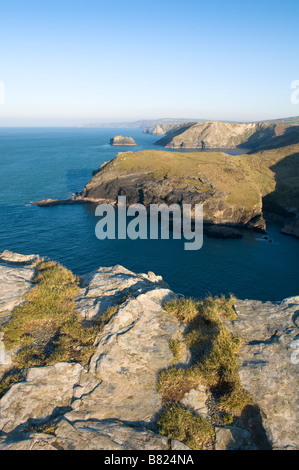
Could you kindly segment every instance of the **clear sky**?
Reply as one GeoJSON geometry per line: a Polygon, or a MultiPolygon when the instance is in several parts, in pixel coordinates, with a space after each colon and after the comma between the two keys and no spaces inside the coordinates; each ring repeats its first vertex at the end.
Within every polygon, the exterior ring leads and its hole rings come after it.
{"type": "Polygon", "coordinates": [[[255,120],[299,115],[299,105],[291,104],[291,82],[299,79],[299,0],[238,0],[162,0],[158,1],[108,0],[0,0],[0,80],[5,84],[5,103],[0,105],[0,125],[69,125],[92,122],[168,117],[237,120],[255,120]]]}

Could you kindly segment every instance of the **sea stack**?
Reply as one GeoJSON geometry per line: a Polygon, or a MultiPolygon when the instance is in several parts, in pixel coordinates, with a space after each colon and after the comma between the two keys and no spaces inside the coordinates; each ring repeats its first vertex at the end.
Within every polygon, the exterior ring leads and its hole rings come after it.
{"type": "Polygon", "coordinates": [[[116,146],[135,146],[136,144],[136,143],[132,137],[114,136],[116,137],[111,138],[110,140],[110,144],[116,146]]]}

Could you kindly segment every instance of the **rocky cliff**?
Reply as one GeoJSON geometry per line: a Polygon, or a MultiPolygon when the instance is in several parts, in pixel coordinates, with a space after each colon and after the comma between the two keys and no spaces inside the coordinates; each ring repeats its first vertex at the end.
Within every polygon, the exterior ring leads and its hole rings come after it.
{"type": "Polygon", "coordinates": [[[212,148],[225,149],[238,147],[251,150],[275,148],[295,144],[299,142],[299,126],[290,125],[286,123],[232,123],[212,121],[205,122],[182,124],[155,143],[168,148],[198,148],[203,149],[212,148]]]}
{"type": "Polygon", "coordinates": [[[179,123],[167,124],[163,124],[161,123],[157,124],[152,128],[144,128],[144,133],[150,133],[150,134],[159,136],[164,135],[172,130],[176,128],[180,125],[179,123]]]}
{"type": "MultiPolygon", "coordinates": [[[[294,449],[299,447],[298,435],[297,376],[298,296],[276,304],[234,300],[227,305],[224,299],[200,303],[193,323],[185,323],[179,315],[174,315],[173,306],[178,305],[174,294],[160,277],[153,274],[136,274],[120,266],[101,268],[79,280],[58,265],[41,260],[36,256],[24,256],[4,251],[0,256],[0,298],[2,338],[2,357],[6,358],[0,372],[0,449],[54,450],[59,449],[160,450],[193,448],[214,449],[294,449]],[[215,362],[214,353],[225,338],[225,352],[231,347],[236,350],[238,342],[243,345],[239,353],[239,371],[245,404],[232,395],[226,382],[221,384],[226,400],[219,408],[219,388],[211,386],[211,378],[207,372],[219,368],[222,374],[225,369],[236,380],[236,371],[231,368],[234,352],[227,366],[219,357],[215,362]],[[79,281],[79,287],[72,292],[75,309],[58,333],[50,328],[51,308],[48,316],[28,316],[41,294],[43,300],[46,293],[64,298],[60,308],[65,309],[66,293],[79,281]],[[190,335],[196,323],[196,339],[203,333],[211,335],[204,340],[212,341],[209,352],[201,365],[190,347],[190,335]],[[89,359],[84,361],[73,355],[86,350],[86,325],[96,332],[93,347],[89,351],[89,359]],[[32,366],[41,357],[25,356],[22,351],[36,352],[35,346],[45,353],[40,366],[32,366]],[[60,355],[53,356],[53,348],[66,349],[73,347],[68,362],[60,355]],[[66,343],[69,335],[81,341],[81,346],[66,343]],[[45,331],[51,332],[55,339],[45,344],[45,331]],[[81,318],[82,326],[75,322],[74,312],[81,318]],[[26,367],[20,370],[20,358],[26,362],[26,367]],[[211,318],[209,325],[201,320],[206,316],[211,318]],[[179,378],[184,375],[183,385],[178,388],[179,378]],[[165,400],[165,393],[171,396],[172,404],[165,400]],[[191,428],[183,428],[186,421],[192,423],[191,428]],[[218,317],[219,307],[222,312],[225,318],[218,317]],[[35,343],[30,345],[29,339],[33,336],[35,343]],[[218,305],[217,313],[210,309],[218,305]],[[235,411],[224,412],[224,408],[235,411]]],[[[183,301],[179,304],[190,313],[194,304],[183,301]]]]}
{"type": "Polygon", "coordinates": [[[299,238],[299,220],[298,220],[293,223],[287,224],[283,227],[282,232],[283,233],[287,235],[290,235],[299,238]]]}

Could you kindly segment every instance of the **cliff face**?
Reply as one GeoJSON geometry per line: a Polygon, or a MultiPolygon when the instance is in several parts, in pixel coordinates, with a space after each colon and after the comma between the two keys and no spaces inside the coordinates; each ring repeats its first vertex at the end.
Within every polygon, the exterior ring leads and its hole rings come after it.
{"type": "MultiPolygon", "coordinates": [[[[53,450],[57,449],[88,450],[123,450],[138,449],[164,450],[173,449],[189,449],[183,443],[159,434],[156,420],[165,406],[157,389],[157,380],[161,370],[170,369],[176,360],[177,372],[192,365],[192,354],[187,345],[182,343],[178,360],[173,345],[185,334],[186,326],[163,308],[164,302],[176,298],[162,278],[153,274],[136,274],[120,266],[101,268],[81,279],[81,286],[75,298],[76,309],[83,320],[91,322],[98,328],[98,320],[113,306],[113,313],[98,333],[89,363],[83,366],[75,361],[65,362],[58,360],[50,366],[26,367],[17,381],[4,391],[0,400],[0,449],[53,450]]],[[[227,449],[298,448],[298,416],[297,397],[298,383],[295,357],[298,332],[296,317],[299,305],[299,298],[295,297],[276,304],[251,301],[235,301],[237,317],[234,321],[224,320],[234,337],[239,336],[245,341],[240,353],[240,377],[245,390],[251,394],[253,401],[241,414],[236,413],[228,422],[215,421],[215,399],[213,392],[205,382],[191,386],[180,394],[180,406],[202,423],[210,423],[209,444],[204,448],[227,449]]],[[[10,279],[5,290],[0,291],[3,324],[7,324],[15,313],[12,307],[24,302],[24,293],[33,290],[31,274],[39,270],[39,257],[27,257],[4,251],[0,256],[0,282],[10,279]]],[[[13,367],[16,350],[10,354],[6,367],[13,367]]],[[[3,373],[0,372],[0,392],[3,384],[3,373]]],[[[31,303],[37,296],[31,295],[31,303]]],[[[175,382],[168,387],[175,387],[175,382]]]]}
{"type": "Polygon", "coordinates": [[[155,127],[151,128],[146,128],[144,129],[144,133],[150,133],[150,134],[159,136],[164,135],[172,130],[176,128],[180,125],[179,123],[169,124],[164,124],[160,123],[162,124],[156,124],[155,127]]]}
{"type": "Polygon", "coordinates": [[[289,124],[279,123],[231,123],[210,121],[212,122],[204,122],[184,124],[174,129],[156,143],[167,148],[198,148],[202,149],[207,148],[234,148],[239,147],[249,149],[259,149],[274,148],[294,144],[299,142],[299,126],[290,126],[289,124]]]}
{"type": "Polygon", "coordinates": [[[272,200],[278,205],[288,205],[289,209],[294,211],[299,210],[299,202],[294,191],[294,180],[299,177],[299,160],[298,146],[262,152],[249,155],[231,156],[220,153],[177,153],[147,151],[135,153],[121,153],[113,160],[102,167],[85,187],[80,200],[105,201],[115,204],[118,195],[126,195],[128,204],[141,203],[147,206],[153,203],[204,203],[204,219],[206,223],[258,226],[264,230],[265,226],[262,221],[263,209],[263,199],[268,196],[268,206],[272,200]]]}
{"type": "Polygon", "coordinates": [[[297,220],[297,221],[291,224],[287,224],[283,227],[282,232],[283,233],[287,235],[290,235],[299,238],[299,220],[297,220]]]}

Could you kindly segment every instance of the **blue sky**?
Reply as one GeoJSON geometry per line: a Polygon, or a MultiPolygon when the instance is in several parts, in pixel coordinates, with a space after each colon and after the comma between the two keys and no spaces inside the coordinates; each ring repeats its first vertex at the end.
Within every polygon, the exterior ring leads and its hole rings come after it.
{"type": "Polygon", "coordinates": [[[5,104],[0,104],[0,125],[69,125],[92,122],[170,117],[236,120],[254,120],[299,115],[299,105],[291,104],[291,82],[299,79],[299,0],[272,1],[175,0],[127,1],[75,0],[16,0],[0,1],[0,79],[5,85],[5,104]]]}

